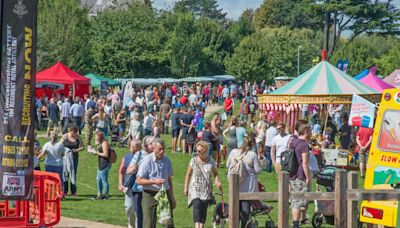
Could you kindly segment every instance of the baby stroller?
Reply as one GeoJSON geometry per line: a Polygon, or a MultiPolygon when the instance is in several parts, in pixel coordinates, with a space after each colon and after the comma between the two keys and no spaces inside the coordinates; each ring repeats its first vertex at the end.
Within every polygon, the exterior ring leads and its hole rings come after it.
{"type": "MultiPolygon", "coordinates": [[[[326,223],[330,225],[334,225],[334,206],[335,204],[333,200],[315,200],[315,212],[312,218],[312,226],[315,228],[320,228],[323,223],[325,218],[326,223]]],[[[335,173],[337,169],[334,167],[326,167],[323,171],[315,174],[317,185],[317,191],[319,192],[321,191],[320,186],[324,186],[327,192],[331,192],[334,191],[335,186],[335,173]]]]}
{"type": "Polygon", "coordinates": [[[119,134],[119,129],[117,125],[112,125],[111,128],[111,143],[109,143],[113,146],[117,145],[117,143],[118,145],[120,141],[119,134]]]}

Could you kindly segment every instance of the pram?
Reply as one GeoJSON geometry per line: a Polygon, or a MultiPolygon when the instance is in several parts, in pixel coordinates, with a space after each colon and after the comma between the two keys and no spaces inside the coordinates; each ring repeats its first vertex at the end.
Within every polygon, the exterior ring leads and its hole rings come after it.
{"type": "Polygon", "coordinates": [[[119,134],[119,129],[117,125],[112,125],[111,128],[111,143],[109,143],[113,146],[117,145],[117,143],[118,145],[120,141],[119,134]]]}
{"type": "MultiPolygon", "coordinates": [[[[270,216],[270,213],[273,209],[273,207],[266,204],[261,201],[257,200],[253,200],[250,204],[250,217],[246,224],[246,228],[256,228],[261,227],[270,228],[274,228],[276,227],[274,222],[270,216]],[[264,226],[259,226],[259,223],[256,217],[262,215],[267,217],[264,226]]],[[[224,225],[228,218],[228,214],[229,210],[228,209],[229,205],[225,203],[224,204],[223,195],[219,193],[216,194],[221,195],[222,202],[217,204],[215,207],[212,222],[214,228],[218,226],[224,227],[224,225]]],[[[259,192],[265,192],[265,187],[258,181],[259,192]]]]}
{"type": "MultiPolygon", "coordinates": [[[[327,224],[334,225],[334,206],[335,204],[333,200],[315,200],[315,212],[312,218],[312,226],[315,228],[320,228],[323,223],[325,218],[327,224]]],[[[334,167],[327,167],[322,171],[315,174],[316,181],[317,185],[317,191],[319,192],[321,191],[320,186],[324,186],[327,192],[331,192],[334,191],[335,186],[335,173],[337,169],[334,167]]]]}

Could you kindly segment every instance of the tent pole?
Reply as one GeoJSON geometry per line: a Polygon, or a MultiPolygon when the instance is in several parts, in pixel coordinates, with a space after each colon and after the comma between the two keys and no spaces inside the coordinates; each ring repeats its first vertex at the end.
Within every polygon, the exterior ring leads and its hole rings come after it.
{"type": "Polygon", "coordinates": [[[326,104],[322,105],[327,107],[325,109],[323,108],[325,111],[325,121],[324,126],[323,135],[325,135],[327,124],[328,119],[329,115],[328,110],[328,104],[326,104]]]}
{"type": "Polygon", "coordinates": [[[75,97],[75,86],[77,85],[73,84],[72,93],[73,100],[75,97]]]}

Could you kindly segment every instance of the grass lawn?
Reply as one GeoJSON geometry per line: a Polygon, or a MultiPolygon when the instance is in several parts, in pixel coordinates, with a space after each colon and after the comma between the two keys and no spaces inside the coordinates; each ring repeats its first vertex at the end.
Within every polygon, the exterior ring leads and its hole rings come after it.
{"type": "MultiPolygon", "coordinates": [[[[109,178],[111,199],[104,201],[92,201],[90,198],[96,195],[96,176],[98,167],[97,162],[97,157],[90,154],[85,151],[81,151],[80,153],[77,177],[77,197],[72,197],[68,196],[62,203],[62,216],[84,219],[106,223],[127,226],[127,220],[124,210],[124,194],[118,191],[118,171],[121,158],[128,152],[128,148],[121,148],[115,147],[118,157],[118,162],[111,167],[109,178]]],[[[192,209],[187,207],[187,200],[183,193],[184,178],[189,161],[192,156],[180,154],[172,154],[170,147],[171,139],[171,135],[161,135],[166,142],[167,147],[166,154],[172,161],[174,173],[173,181],[174,189],[174,193],[177,203],[177,207],[174,211],[174,220],[176,227],[194,227],[192,219],[192,209]]],[[[270,173],[262,172],[259,178],[266,188],[266,191],[278,191],[278,181],[275,173],[270,173]]],[[[223,185],[225,201],[228,201],[228,193],[227,168],[220,168],[220,179],[223,185]]],[[[275,207],[271,214],[272,220],[277,221],[277,202],[270,202],[275,207]]],[[[213,206],[208,211],[206,227],[211,227],[211,221],[213,206]]],[[[307,213],[310,220],[314,209],[313,203],[311,203],[307,213]]],[[[43,138],[38,138],[42,145],[47,141],[43,138]]],[[[265,218],[260,217],[259,221],[261,225],[265,218]]],[[[358,183],[363,183],[361,178],[358,183]]],[[[217,201],[222,200],[218,196],[217,201]]],[[[43,135],[44,131],[38,134],[43,135]]]]}

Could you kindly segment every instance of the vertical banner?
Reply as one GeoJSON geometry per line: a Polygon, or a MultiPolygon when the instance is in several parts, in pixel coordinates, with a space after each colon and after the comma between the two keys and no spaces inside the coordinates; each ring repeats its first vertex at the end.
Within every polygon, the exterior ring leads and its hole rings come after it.
{"type": "Polygon", "coordinates": [[[0,199],[33,200],[33,162],[34,118],[34,96],[36,65],[36,28],[37,0],[1,0],[1,64],[0,101],[0,199]]]}
{"type": "Polygon", "coordinates": [[[355,94],[353,94],[352,103],[350,111],[349,123],[347,123],[351,126],[355,126],[369,128],[373,128],[375,116],[375,105],[362,97],[355,94]]]}
{"type": "Polygon", "coordinates": [[[100,88],[100,94],[105,96],[107,95],[109,91],[108,90],[108,81],[101,81],[100,88]]]}

